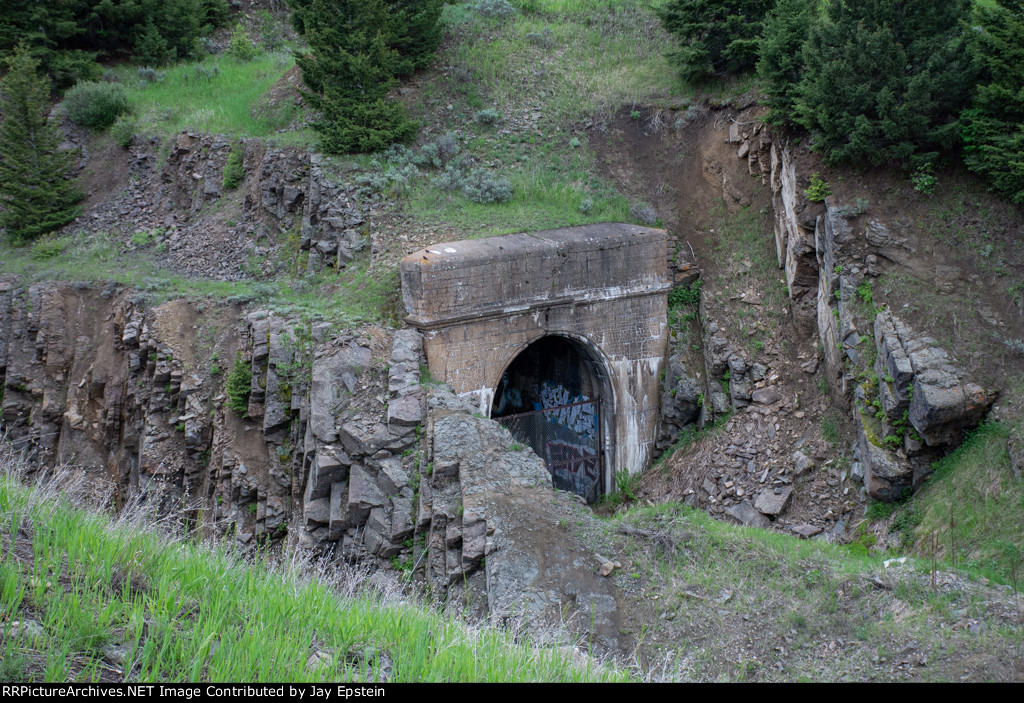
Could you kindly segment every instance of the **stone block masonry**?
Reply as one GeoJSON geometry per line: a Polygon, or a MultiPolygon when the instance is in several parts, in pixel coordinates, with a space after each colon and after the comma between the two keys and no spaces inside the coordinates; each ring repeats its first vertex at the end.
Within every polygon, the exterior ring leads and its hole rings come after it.
{"type": "Polygon", "coordinates": [[[576,343],[605,383],[602,400],[607,423],[605,432],[606,486],[616,470],[641,471],[651,458],[658,422],[659,377],[667,346],[667,295],[672,286],[667,268],[667,234],[662,230],[623,224],[608,223],[571,228],[441,244],[408,255],[401,265],[404,304],[409,314],[407,321],[424,334],[426,355],[431,374],[451,385],[457,394],[473,396],[483,414],[489,414],[495,391],[509,365],[525,348],[545,336],[560,336],[576,343]]]}

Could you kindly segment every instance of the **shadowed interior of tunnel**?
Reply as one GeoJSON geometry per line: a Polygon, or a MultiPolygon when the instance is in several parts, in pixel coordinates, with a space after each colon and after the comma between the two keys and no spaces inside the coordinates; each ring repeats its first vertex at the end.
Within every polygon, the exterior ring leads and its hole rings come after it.
{"type": "Polygon", "coordinates": [[[575,492],[591,502],[603,494],[606,481],[603,462],[606,438],[613,437],[609,421],[613,414],[613,402],[607,370],[597,353],[578,341],[561,336],[548,336],[535,341],[517,355],[505,370],[496,387],[490,415],[508,428],[518,442],[530,447],[546,462],[556,488],[575,492]]]}

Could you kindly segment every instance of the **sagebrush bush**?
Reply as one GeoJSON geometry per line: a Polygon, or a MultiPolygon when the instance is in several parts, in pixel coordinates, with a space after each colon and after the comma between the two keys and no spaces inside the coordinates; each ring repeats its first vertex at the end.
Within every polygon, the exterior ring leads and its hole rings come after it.
{"type": "Polygon", "coordinates": [[[505,0],[478,0],[472,7],[475,12],[486,17],[505,17],[516,13],[515,7],[505,0]]]}
{"type": "Polygon", "coordinates": [[[492,125],[498,122],[501,118],[501,113],[496,110],[490,108],[486,108],[477,112],[474,119],[479,123],[486,125],[492,125]]]}
{"type": "Polygon", "coordinates": [[[140,80],[145,83],[156,83],[163,79],[163,74],[151,67],[141,67],[137,70],[137,74],[140,80]]]}
{"type": "Polygon", "coordinates": [[[118,117],[111,129],[111,135],[119,146],[126,149],[129,147],[137,129],[137,125],[135,120],[129,116],[122,115],[118,117]]]}
{"type": "Polygon", "coordinates": [[[655,209],[645,203],[638,203],[631,205],[630,213],[635,219],[647,224],[655,224],[658,219],[657,213],[655,209]]]}
{"type": "Polygon", "coordinates": [[[101,82],[85,82],[77,84],[66,93],[65,100],[65,108],[71,121],[77,125],[98,130],[104,129],[112,125],[119,116],[129,111],[129,105],[126,91],[121,84],[101,82]]]}
{"type": "Polygon", "coordinates": [[[462,189],[465,182],[465,173],[460,164],[454,163],[449,163],[442,171],[432,179],[433,186],[445,191],[458,191],[462,189]]]}
{"type": "Polygon", "coordinates": [[[472,201],[483,204],[502,203],[510,201],[513,194],[513,186],[508,179],[496,177],[486,170],[479,169],[473,171],[466,176],[462,189],[465,196],[472,201]]]}

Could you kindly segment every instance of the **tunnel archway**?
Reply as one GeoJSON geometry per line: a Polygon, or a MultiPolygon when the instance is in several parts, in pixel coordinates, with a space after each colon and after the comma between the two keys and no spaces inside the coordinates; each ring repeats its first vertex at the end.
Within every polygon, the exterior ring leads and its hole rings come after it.
{"type": "Polygon", "coordinates": [[[611,479],[606,473],[609,440],[614,437],[615,398],[608,368],[598,349],[586,340],[560,334],[549,334],[534,340],[516,353],[505,367],[496,383],[490,414],[509,429],[518,442],[530,447],[545,461],[556,488],[575,492],[591,503],[603,495],[611,479]]]}

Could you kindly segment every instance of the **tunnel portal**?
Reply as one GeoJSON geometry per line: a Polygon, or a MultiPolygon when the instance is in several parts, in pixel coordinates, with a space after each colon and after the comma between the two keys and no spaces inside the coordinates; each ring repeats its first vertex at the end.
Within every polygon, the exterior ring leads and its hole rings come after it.
{"type": "MultiPolygon", "coordinates": [[[[457,394],[475,397],[481,411],[511,425],[515,416],[543,411],[533,422],[545,422],[544,428],[522,429],[519,440],[551,463],[559,461],[598,474],[597,493],[611,488],[616,471],[643,471],[651,455],[658,424],[659,377],[667,345],[667,295],[671,287],[667,264],[667,234],[663,230],[625,224],[607,223],[438,244],[406,256],[401,265],[403,298],[408,315],[406,321],[423,333],[429,373],[452,386],[457,394]],[[576,438],[585,437],[591,446],[556,434],[559,423],[576,427],[576,438]]],[[[555,486],[581,490],[564,484],[552,472],[555,486]]],[[[592,485],[581,493],[593,499],[592,485]]]]}

